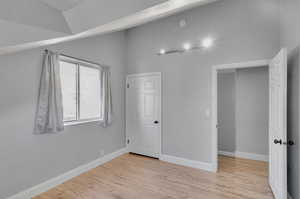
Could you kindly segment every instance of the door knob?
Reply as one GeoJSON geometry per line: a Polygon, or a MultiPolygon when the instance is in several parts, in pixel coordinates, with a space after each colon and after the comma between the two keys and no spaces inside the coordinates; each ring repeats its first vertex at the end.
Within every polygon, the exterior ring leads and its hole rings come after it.
{"type": "Polygon", "coordinates": [[[158,124],[160,122],[158,121],[154,121],[154,124],[158,124]]]}
{"type": "Polygon", "coordinates": [[[282,140],[279,140],[275,139],[274,142],[274,144],[278,144],[282,145],[282,140]]]}
{"type": "Polygon", "coordinates": [[[291,146],[295,145],[294,141],[290,140],[289,140],[287,144],[289,145],[287,146],[291,146]]]}

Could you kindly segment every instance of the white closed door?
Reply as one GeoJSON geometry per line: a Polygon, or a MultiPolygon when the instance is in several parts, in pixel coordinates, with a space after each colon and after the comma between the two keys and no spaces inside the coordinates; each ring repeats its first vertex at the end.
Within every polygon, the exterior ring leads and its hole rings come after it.
{"type": "Polygon", "coordinates": [[[287,85],[287,49],[282,49],[276,57],[271,61],[269,69],[269,90],[270,94],[269,101],[269,151],[269,182],[273,192],[276,199],[287,199],[287,128],[287,85]]]}
{"type": "Polygon", "coordinates": [[[152,157],[159,158],[161,151],[161,73],[150,73],[148,74],[140,74],[130,75],[127,77],[126,100],[126,139],[127,145],[129,152],[131,152],[152,157]]]}

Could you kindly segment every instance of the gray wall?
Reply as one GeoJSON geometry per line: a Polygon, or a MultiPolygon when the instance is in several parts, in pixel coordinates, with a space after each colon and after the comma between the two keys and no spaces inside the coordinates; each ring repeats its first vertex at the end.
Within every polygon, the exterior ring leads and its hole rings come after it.
{"type": "Polygon", "coordinates": [[[128,73],[152,72],[156,71],[162,72],[163,102],[162,114],[163,122],[162,130],[163,134],[162,143],[162,149],[165,154],[206,162],[212,162],[211,140],[211,118],[205,117],[205,110],[211,107],[211,66],[218,64],[230,63],[268,58],[272,57],[279,51],[279,8],[276,0],[253,0],[249,1],[231,0],[225,0],[201,7],[129,30],[128,35],[128,73]],[[178,48],[184,41],[198,42],[207,35],[217,38],[216,46],[206,51],[196,51],[188,53],[157,56],[156,54],[160,48],[178,48]],[[186,19],[188,24],[185,28],[180,28],[178,24],[181,19],[186,19]]]}
{"type": "Polygon", "coordinates": [[[268,97],[269,93],[268,74],[268,67],[260,67],[258,68],[243,69],[239,69],[235,72],[237,73],[236,80],[236,148],[236,152],[242,152],[251,153],[263,155],[268,155],[268,129],[269,101],[268,97]]]}
{"type": "Polygon", "coordinates": [[[0,34],[0,48],[2,49],[8,46],[11,46],[36,41],[41,41],[56,38],[67,36],[67,34],[65,33],[57,32],[44,29],[33,26],[25,25],[4,20],[0,19],[0,25],[1,29],[0,34]]]}
{"type": "Polygon", "coordinates": [[[300,28],[299,24],[300,12],[300,1],[296,0],[280,0],[281,5],[280,18],[281,22],[280,27],[281,36],[280,38],[282,47],[288,47],[288,114],[288,139],[293,140],[297,143],[295,146],[288,148],[288,190],[292,197],[294,199],[300,198],[300,182],[299,169],[300,161],[299,157],[300,151],[299,145],[300,141],[299,132],[299,94],[300,96],[299,87],[299,77],[300,55],[299,51],[300,41],[300,28]]]}
{"type": "Polygon", "coordinates": [[[220,126],[218,132],[219,150],[229,152],[243,152],[264,155],[268,155],[268,92],[269,94],[268,85],[268,67],[260,67],[256,68],[237,69],[236,72],[218,73],[218,123],[220,126]]]}
{"type": "Polygon", "coordinates": [[[236,119],[235,115],[236,97],[235,91],[236,85],[235,72],[219,72],[218,75],[218,122],[219,126],[218,131],[218,151],[235,152],[236,150],[236,119]]]}
{"type": "Polygon", "coordinates": [[[52,135],[33,135],[33,129],[40,75],[41,73],[42,49],[32,50],[10,55],[0,56],[0,137],[0,199],[4,198],[50,179],[79,166],[99,158],[101,149],[104,149],[106,154],[125,147],[124,96],[125,59],[124,55],[125,49],[125,34],[122,32],[72,42],[49,47],[50,48],[67,54],[105,64],[111,66],[112,74],[112,85],[114,109],[114,122],[112,126],[106,129],[102,128],[96,123],[87,124],[76,126],[66,127],[65,132],[52,135]]]}

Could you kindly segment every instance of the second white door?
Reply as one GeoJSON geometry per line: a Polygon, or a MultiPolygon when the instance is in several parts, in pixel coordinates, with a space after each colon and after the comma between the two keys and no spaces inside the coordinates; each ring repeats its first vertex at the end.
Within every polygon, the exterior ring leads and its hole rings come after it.
{"type": "Polygon", "coordinates": [[[161,73],[150,73],[148,74],[140,74],[130,75],[127,77],[126,108],[126,139],[127,145],[129,152],[135,153],[152,157],[159,158],[161,151],[161,73]]]}
{"type": "Polygon", "coordinates": [[[287,49],[282,49],[277,56],[273,58],[270,64],[269,71],[269,87],[270,92],[269,97],[269,144],[270,144],[269,149],[269,181],[273,192],[276,199],[287,199],[287,128],[286,124],[287,120],[287,55],[287,49]]]}

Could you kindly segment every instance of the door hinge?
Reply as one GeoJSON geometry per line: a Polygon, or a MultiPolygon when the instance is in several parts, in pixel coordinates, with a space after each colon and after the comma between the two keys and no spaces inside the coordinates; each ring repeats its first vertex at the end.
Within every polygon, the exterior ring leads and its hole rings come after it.
{"type": "Polygon", "coordinates": [[[130,140],[128,138],[127,140],[127,144],[130,144],[130,140]]]}
{"type": "Polygon", "coordinates": [[[130,86],[131,85],[127,84],[127,88],[130,88],[130,86]]]}

